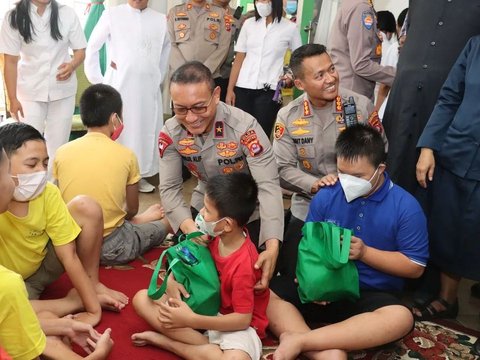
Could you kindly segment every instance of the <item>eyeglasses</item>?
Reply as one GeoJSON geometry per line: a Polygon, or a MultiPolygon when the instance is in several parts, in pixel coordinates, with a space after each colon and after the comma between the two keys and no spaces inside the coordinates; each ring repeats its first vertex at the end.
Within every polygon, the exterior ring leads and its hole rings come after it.
{"type": "Polygon", "coordinates": [[[176,106],[172,104],[172,109],[175,113],[177,115],[187,115],[189,110],[190,111],[194,114],[202,114],[206,112],[213,98],[213,92],[212,94],[208,102],[208,103],[203,106],[183,107],[176,107],[176,106]]]}

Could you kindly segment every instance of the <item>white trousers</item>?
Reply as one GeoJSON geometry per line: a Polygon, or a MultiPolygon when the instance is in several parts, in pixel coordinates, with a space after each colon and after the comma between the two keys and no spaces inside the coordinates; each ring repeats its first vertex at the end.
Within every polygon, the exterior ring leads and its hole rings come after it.
{"type": "Polygon", "coordinates": [[[44,135],[46,142],[48,154],[50,158],[49,165],[49,169],[51,168],[56,151],[60,146],[68,142],[71,130],[72,122],[72,118],[75,106],[75,96],[71,96],[63,99],[46,102],[42,102],[21,100],[24,116],[21,121],[31,125],[44,135]]]}

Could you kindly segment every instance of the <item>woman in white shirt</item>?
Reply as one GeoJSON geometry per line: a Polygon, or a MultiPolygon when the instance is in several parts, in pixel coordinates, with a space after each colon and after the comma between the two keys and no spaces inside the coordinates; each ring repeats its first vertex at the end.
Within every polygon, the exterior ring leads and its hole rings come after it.
{"type": "Polygon", "coordinates": [[[75,69],[83,62],[85,55],[86,40],[79,21],[73,9],[63,5],[58,4],[56,0],[20,0],[12,10],[5,15],[0,34],[0,52],[4,54],[4,77],[10,104],[9,112],[15,119],[28,123],[45,135],[49,156],[52,161],[57,148],[68,141],[74,109],[77,84],[75,69]],[[69,53],[69,48],[73,49],[73,59],[69,53]]]}
{"type": "Polygon", "coordinates": [[[272,99],[278,82],[283,73],[284,57],[287,49],[294,50],[302,45],[299,31],[294,23],[282,17],[283,13],[283,0],[255,0],[255,16],[246,20],[241,29],[235,48],[236,55],[232,68],[226,96],[226,103],[237,107],[249,113],[256,118],[266,133],[270,135],[280,104],[272,99]]]}

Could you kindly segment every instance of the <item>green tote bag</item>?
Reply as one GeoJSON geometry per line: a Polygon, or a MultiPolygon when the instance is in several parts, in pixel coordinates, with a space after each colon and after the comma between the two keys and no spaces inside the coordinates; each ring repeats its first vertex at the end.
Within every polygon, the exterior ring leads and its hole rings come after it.
{"type": "Polygon", "coordinates": [[[303,236],[299,245],[296,272],[299,297],[303,304],[315,301],[336,301],[346,299],[353,300],[359,298],[359,280],[357,268],[353,262],[348,260],[352,231],[342,228],[328,222],[306,222],[302,228],[303,236]]]}
{"type": "Polygon", "coordinates": [[[220,283],[216,267],[208,248],[198,244],[191,240],[192,239],[204,235],[201,231],[187,234],[185,240],[181,241],[176,245],[164,251],[159,259],[151,279],[148,291],[148,296],[154,300],[158,299],[165,293],[169,275],[173,273],[175,280],[183,285],[191,297],[184,300],[195,313],[203,315],[217,315],[220,307],[220,283]],[[168,268],[163,282],[160,288],[157,287],[158,281],[158,275],[165,255],[167,256],[168,268]]]}

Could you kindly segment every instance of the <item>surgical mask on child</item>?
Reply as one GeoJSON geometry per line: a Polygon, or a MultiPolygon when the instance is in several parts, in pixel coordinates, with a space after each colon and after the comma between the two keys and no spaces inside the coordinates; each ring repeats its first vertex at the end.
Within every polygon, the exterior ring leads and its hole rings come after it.
{"type": "Polygon", "coordinates": [[[18,184],[15,188],[13,196],[14,200],[21,202],[24,202],[32,200],[39,196],[44,190],[47,183],[47,171],[40,171],[35,173],[25,174],[20,174],[11,177],[18,179],[18,184]]]}
{"type": "Polygon", "coordinates": [[[297,9],[297,0],[287,0],[285,10],[287,14],[292,15],[296,13],[297,9]]]}
{"type": "Polygon", "coordinates": [[[370,181],[374,178],[379,168],[377,168],[371,178],[367,180],[354,176],[346,174],[340,173],[338,175],[342,189],[343,189],[347,202],[350,202],[369,193],[373,187],[370,181]]]}
{"type": "Polygon", "coordinates": [[[260,2],[256,2],[256,6],[258,14],[263,18],[265,18],[272,14],[272,6],[271,2],[265,3],[260,2]]]}
{"type": "Polygon", "coordinates": [[[215,232],[215,227],[217,223],[221,221],[226,218],[223,218],[216,221],[211,221],[209,222],[205,220],[203,216],[199,213],[198,213],[195,219],[195,223],[198,229],[203,233],[210,236],[214,237],[222,234],[223,230],[219,232],[215,232]]]}
{"type": "Polygon", "coordinates": [[[117,139],[118,139],[122,132],[124,128],[124,125],[120,118],[116,115],[118,121],[120,125],[117,127],[116,128],[114,124],[114,130],[111,136],[111,139],[115,141],[117,139]]]}

